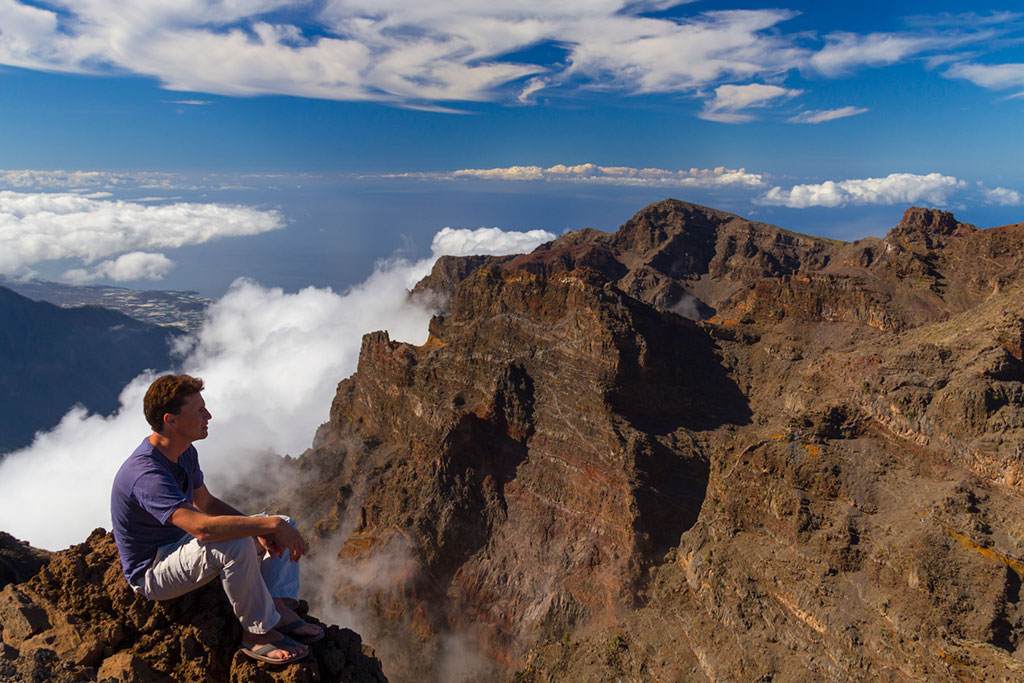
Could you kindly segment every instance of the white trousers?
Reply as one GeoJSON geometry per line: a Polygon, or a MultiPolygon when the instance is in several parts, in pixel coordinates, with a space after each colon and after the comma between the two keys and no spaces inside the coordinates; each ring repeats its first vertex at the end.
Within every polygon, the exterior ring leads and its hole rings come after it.
{"type": "MultiPolygon", "coordinates": [[[[244,630],[258,634],[266,633],[278,625],[281,618],[273,603],[273,598],[298,600],[299,584],[299,562],[291,562],[287,549],[280,558],[263,551],[251,537],[211,542],[202,542],[187,533],[180,541],[161,547],[137,589],[144,597],[155,600],[165,600],[181,596],[207,583],[219,575],[226,595],[244,630]]],[[[294,525],[289,518],[283,517],[294,525]]]]}

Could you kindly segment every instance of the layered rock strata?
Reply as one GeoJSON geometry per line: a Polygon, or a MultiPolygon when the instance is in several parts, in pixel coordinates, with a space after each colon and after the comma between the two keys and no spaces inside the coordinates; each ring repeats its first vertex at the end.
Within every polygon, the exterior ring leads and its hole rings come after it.
{"type": "Polygon", "coordinates": [[[1024,659],[1024,617],[1020,610],[1024,533],[1021,471],[1024,418],[1022,379],[1024,225],[979,230],[944,212],[912,208],[887,236],[846,243],[800,235],[715,210],[670,200],[646,208],[613,234],[590,230],[566,235],[525,256],[441,260],[414,294],[445,302],[425,345],[411,346],[376,332],[364,338],[358,373],[340,383],[329,419],[299,466],[315,474],[302,514],[325,535],[343,539],[338,566],[396,569],[377,582],[340,581],[339,596],[362,596],[369,611],[424,638],[453,629],[473,635],[479,648],[523,680],[1002,680],[1019,677],[1024,659]]]}

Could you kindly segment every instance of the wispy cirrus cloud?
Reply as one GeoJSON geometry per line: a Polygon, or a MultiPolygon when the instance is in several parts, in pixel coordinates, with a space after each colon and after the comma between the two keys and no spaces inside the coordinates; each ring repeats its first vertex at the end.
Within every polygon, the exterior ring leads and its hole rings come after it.
{"type": "Polygon", "coordinates": [[[826,45],[810,57],[808,65],[825,76],[839,76],[860,67],[879,67],[898,63],[914,56],[936,50],[947,50],[958,46],[964,42],[973,42],[991,34],[980,30],[981,35],[975,34],[968,35],[932,33],[922,35],[911,33],[873,33],[864,35],[844,32],[834,32],[825,37],[826,45]]]}
{"type": "Polygon", "coordinates": [[[549,167],[533,166],[513,166],[484,169],[463,169],[441,172],[407,172],[383,174],[373,177],[452,181],[473,179],[501,181],[536,181],[584,183],[635,186],[695,187],[703,188],[728,187],[760,188],[766,184],[762,176],[742,169],[729,169],[722,167],[707,169],[670,170],[655,168],[638,168],[622,166],[601,166],[590,163],[575,165],[557,164],[549,167]]]}
{"type": "Polygon", "coordinates": [[[998,90],[1013,88],[1024,88],[1024,63],[985,64],[975,63],[957,63],[949,67],[945,74],[947,77],[967,80],[983,88],[998,90]]]}
{"type": "MultiPolygon", "coordinates": [[[[35,193],[0,191],[0,273],[17,276],[29,271],[33,265],[46,261],[73,259],[88,265],[100,260],[141,251],[155,251],[202,243],[225,237],[254,235],[284,227],[284,219],[278,212],[258,210],[243,206],[180,202],[171,204],[153,205],[110,199],[105,195],[89,196],[65,192],[35,193]]],[[[121,276],[131,272],[155,274],[167,272],[168,265],[159,254],[135,254],[120,262],[115,260],[92,271],[73,272],[71,277],[121,276]]]]}
{"type": "MultiPolygon", "coordinates": [[[[147,0],[58,0],[45,4],[26,4],[26,0],[0,0],[0,63],[31,69],[80,73],[130,73],[153,77],[170,90],[238,96],[277,94],[337,100],[368,100],[449,112],[437,103],[482,101],[535,102],[547,91],[616,93],[620,95],[667,93],[713,98],[704,109],[705,118],[741,122],[750,116],[724,101],[731,93],[718,94],[718,87],[764,88],[808,69],[832,78],[865,67],[885,66],[922,55],[951,52],[999,33],[996,20],[923,25],[898,33],[824,32],[821,38],[801,31],[785,32],[785,24],[799,13],[788,9],[720,10],[652,16],[652,12],[683,7],[689,0],[577,0],[560,4],[535,0],[456,0],[434,3],[405,0],[261,0],[158,2],[147,0]],[[548,57],[528,57],[530,48],[549,46],[548,57]]],[[[176,103],[198,105],[207,100],[188,98],[176,103]]]]}
{"type": "Polygon", "coordinates": [[[790,98],[798,95],[803,91],[772,85],[756,84],[746,85],[723,85],[716,88],[714,98],[706,103],[704,111],[700,114],[700,118],[726,123],[741,123],[753,120],[754,116],[745,110],[751,108],[764,107],[783,98],[790,98]]]}
{"type": "Polygon", "coordinates": [[[805,111],[793,116],[787,120],[792,123],[816,124],[858,115],[865,113],[870,110],[862,107],[849,106],[840,108],[828,110],[823,110],[805,111]]]}

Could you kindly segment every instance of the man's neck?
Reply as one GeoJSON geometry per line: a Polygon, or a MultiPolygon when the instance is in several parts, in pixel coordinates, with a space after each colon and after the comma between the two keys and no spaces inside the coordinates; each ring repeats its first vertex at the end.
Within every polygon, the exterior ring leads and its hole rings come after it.
{"type": "Polygon", "coordinates": [[[151,445],[157,448],[161,454],[171,461],[177,463],[180,457],[190,445],[190,442],[185,442],[173,437],[153,432],[148,439],[151,445]]]}

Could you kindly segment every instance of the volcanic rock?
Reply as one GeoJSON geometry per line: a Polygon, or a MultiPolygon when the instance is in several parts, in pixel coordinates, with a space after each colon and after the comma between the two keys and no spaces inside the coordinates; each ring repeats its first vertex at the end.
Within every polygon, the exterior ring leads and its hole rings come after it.
{"type": "Polygon", "coordinates": [[[705,207],[669,200],[645,208],[613,234],[590,230],[567,234],[524,256],[443,259],[415,291],[445,301],[421,347],[397,341],[380,332],[364,337],[357,374],[342,381],[314,448],[297,461],[312,476],[298,506],[306,523],[340,542],[336,592],[422,645],[451,632],[463,634],[516,680],[1016,680],[1024,676],[1024,614],[1019,593],[1024,571],[1024,248],[1024,224],[979,230],[943,212],[912,207],[886,238],[846,243],[798,234],[705,207]]]}
{"type": "MultiPolygon", "coordinates": [[[[217,581],[174,600],[155,602],[136,595],[124,579],[112,535],[97,528],[84,543],[53,554],[48,564],[29,581],[0,590],[0,681],[119,681],[123,683],[148,683],[162,681],[230,681],[234,682],[303,681],[386,681],[379,662],[353,631],[323,624],[327,637],[313,646],[314,654],[288,666],[263,665],[237,651],[242,632],[217,581]]],[[[306,614],[307,621],[321,623],[306,614]]]]}
{"type": "Polygon", "coordinates": [[[4,532],[0,531],[0,589],[10,583],[19,583],[26,581],[40,569],[46,561],[49,555],[46,551],[34,548],[4,532]]]}

